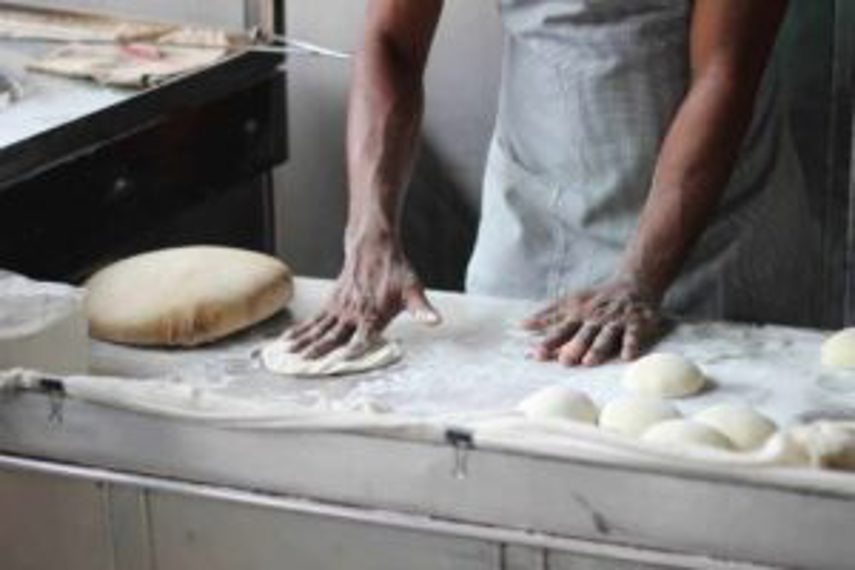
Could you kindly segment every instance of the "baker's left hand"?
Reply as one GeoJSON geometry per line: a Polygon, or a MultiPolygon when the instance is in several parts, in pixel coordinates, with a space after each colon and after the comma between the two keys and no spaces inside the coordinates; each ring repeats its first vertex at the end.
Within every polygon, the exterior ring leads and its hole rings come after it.
{"type": "Polygon", "coordinates": [[[651,342],[659,333],[663,322],[659,312],[659,301],[655,296],[648,294],[630,280],[614,280],[603,285],[566,296],[523,322],[523,327],[530,330],[547,332],[547,336],[534,350],[533,356],[540,360],[556,360],[568,366],[580,365],[591,366],[601,364],[615,357],[628,361],[637,358],[645,345],[651,342]]]}

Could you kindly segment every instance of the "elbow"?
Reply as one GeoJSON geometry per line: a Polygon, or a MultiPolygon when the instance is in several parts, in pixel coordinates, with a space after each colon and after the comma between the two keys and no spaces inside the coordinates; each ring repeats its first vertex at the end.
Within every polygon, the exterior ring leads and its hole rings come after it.
{"type": "Polygon", "coordinates": [[[692,91],[722,103],[741,106],[752,106],[764,74],[765,66],[750,66],[745,63],[725,62],[712,62],[700,70],[695,70],[692,76],[692,91]]]}

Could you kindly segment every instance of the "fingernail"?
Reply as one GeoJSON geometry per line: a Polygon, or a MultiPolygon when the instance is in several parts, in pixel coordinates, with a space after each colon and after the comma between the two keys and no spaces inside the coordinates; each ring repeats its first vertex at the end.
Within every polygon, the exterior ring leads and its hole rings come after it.
{"type": "Polygon", "coordinates": [[[441,319],[440,319],[439,315],[433,312],[425,310],[420,310],[415,313],[415,319],[419,322],[425,324],[435,324],[439,323],[441,319]]]}

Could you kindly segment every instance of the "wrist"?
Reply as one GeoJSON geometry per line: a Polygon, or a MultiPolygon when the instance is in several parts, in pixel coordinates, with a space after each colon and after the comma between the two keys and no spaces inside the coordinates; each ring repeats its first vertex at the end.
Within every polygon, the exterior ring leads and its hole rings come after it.
{"type": "Polygon", "coordinates": [[[623,265],[613,277],[612,282],[631,291],[633,295],[654,306],[659,306],[663,300],[668,288],[668,284],[656,278],[647,271],[627,265],[623,265]]]}
{"type": "Polygon", "coordinates": [[[358,217],[350,220],[345,231],[345,254],[349,256],[353,252],[369,248],[373,250],[396,250],[401,246],[397,230],[394,225],[388,219],[382,218],[358,217]]]}

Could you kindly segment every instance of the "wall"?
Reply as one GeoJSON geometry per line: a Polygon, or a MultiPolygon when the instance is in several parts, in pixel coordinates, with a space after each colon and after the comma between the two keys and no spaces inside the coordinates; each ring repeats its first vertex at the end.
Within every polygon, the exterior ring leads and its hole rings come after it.
{"type": "MultiPolygon", "coordinates": [[[[435,286],[460,286],[460,277],[474,233],[474,222],[479,201],[480,181],[495,108],[499,63],[500,31],[494,2],[447,2],[426,78],[427,103],[423,147],[410,190],[405,218],[405,235],[414,260],[426,280],[435,286]]],[[[349,64],[331,60],[294,58],[289,62],[290,162],[277,173],[278,205],[278,235],[280,252],[301,274],[335,276],[341,265],[341,238],[345,220],[346,196],[344,145],[347,91],[350,77],[349,64]]],[[[365,2],[352,0],[325,0],[322,4],[309,0],[295,0],[288,2],[286,19],[290,34],[344,50],[354,50],[360,36],[365,2]]]]}

